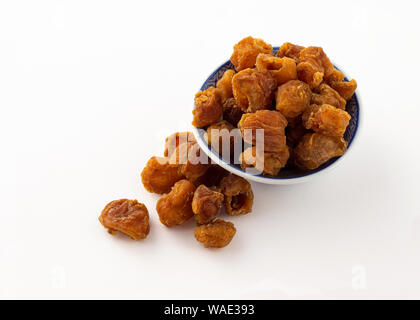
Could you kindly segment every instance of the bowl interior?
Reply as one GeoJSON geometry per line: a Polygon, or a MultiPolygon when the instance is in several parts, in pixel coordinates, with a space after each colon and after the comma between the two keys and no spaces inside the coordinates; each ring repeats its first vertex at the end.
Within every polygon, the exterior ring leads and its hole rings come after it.
{"type": "MultiPolygon", "coordinates": [[[[281,183],[282,180],[295,180],[313,175],[333,165],[341,157],[337,157],[332,159],[315,170],[307,171],[296,168],[284,168],[279,172],[278,176],[272,177],[259,175],[257,176],[253,176],[249,173],[241,169],[239,165],[233,164],[226,161],[221,158],[218,153],[211,149],[207,144],[204,138],[204,134],[203,130],[193,130],[199,143],[204,152],[210,156],[210,158],[226,169],[241,176],[246,176],[247,178],[261,182],[272,183],[281,183]]],[[[351,119],[344,135],[344,139],[348,142],[348,148],[350,148],[357,131],[359,120],[359,103],[356,92],[346,105],[346,111],[351,115],[351,119]]],[[[200,90],[204,91],[211,86],[215,87],[217,82],[223,75],[226,70],[234,68],[233,64],[228,60],[212,73],[204,83],[200,90]]],[[[274,46],[273,51],[275,54],[279,48],[274,46]]],[[[347,82],[348,78],[344,78],[347,82]]]]}

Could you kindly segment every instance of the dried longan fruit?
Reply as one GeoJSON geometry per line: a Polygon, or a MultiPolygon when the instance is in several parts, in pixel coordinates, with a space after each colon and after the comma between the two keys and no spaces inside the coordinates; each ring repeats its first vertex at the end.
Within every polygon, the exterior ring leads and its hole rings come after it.
{"type": "Polygon", "coordinates": [[[107,228],[110,234],[115,234],[116,231],[120,231],[135,240],[146,238],[150,230],[149,221],[149,214],[145,205],[136,200],[120,199],[111,202],[107,204],[100,215],[99,220],[104,227],[107,228]]]}
{"type": "Polygon", "coordinates": [[[277,87],[291,80],[297,79],[297,75],[296,64],[295,60],[287,57],[280,58],[274,56],[270,54],[264,54],[262,53],[258,55],[256,62],[256,66],[257,70],[262,71],[269,71],[273,77],[277,82],[277,87]]]}
{"type": "Polygon", "coordinates": [[[191,144],[195,144],[196,140],[192,132],[177,132],[165,138],[165,145],[164,156],[170,158],[172,154],[180,144],[186,143],[191,144]]]}
{"type": "Polygon", "coordinates": [[[243,170],[252,167],[256,168],[260,172],[265,175],[274,176],[278,174],[281,169],[285,167],[288,161],[290,155],[289,148],[285,145],[284,150],[277,152],[258,152],[257,147],[249,147],[242,153],[241,158],[241,166],[243,170]]]}
{"type": "Polygon", "coordinates": [[[299,63],[299,57],[300,53],[305,47],[286,42],[279,49],[276,55],[276,56],[281,57],[286,57],[294,59],[296,63],[299,63]]]}
{"type": "Polygon", "coordinates": [[[249,182],[243,178],[235,175],[231,174],[222,179],[220,185],[220,189],[224,196],[224,201],[225,207],[227,214],[234,216],[237,215],[250,213],[252,210],[253,201],[254,197],[251,186],[249,182]]]}
{"type": "Polygon", "coordinates": [[[241,118],[244,113],[242,109],[238,106],[236,101],[234,98],[231,98],[227,99],[223,106],[223,120],[225,120],[232,124],[232,125],[236,127],[241,118]]]}
{"type": "Polygon", "coordinates": [[[311,99],[312,92],[307,84],[301,81],[297,80],[292,80],[278,87],[276,97],[276,109],[290,122],[291,122],[303,113],[305,109],[309,106],[311,99]]]}
{"type": "Polygon", "coordinates": [[[247,113],[242,116],[241,120],[238,124],[238,128],[241,130],[244,141],[252,145],[256,145],[258,141],[258,135],[257,130],[262,129],[264,138],[264,151],[269,152],[275,152],[282,151],[286,144],[285,129],[288,123],[285,117],[280,112],[271,110],[260,110],[254,113],[247,113]],[[246,134],[250,132],[251,134],[246,134]]]}
{"type": "Polygon", "coordinates": [[[348,101],[352,97],[354,93],[357,88],[357,83],[354,79],[350,81],[334,81],[330,82],[331,87],[339,93],[341,97],[348,101]]]}
{"type": "Polygon", "coordinates": [[[316,132],[326,135],[331,136],[335,136],[339,137],[343,136],[351,118],[351,116],[345,111],[332,106],[327,104],[320,105],[312,105],[303,113],[302,118],[302,123],[306,129],[310,129],[316,132]]]}
{"type": "Polygon", "coordinates": [[[254,112],[258,110],[272,108],[275,90],[277,87],[277,82],[269,71],[259,71],[255,69],[244,69],[233,76],[232,83],[233,93],[238,106],[245,112],[254,112]]]}
{"type": "Polygon", "coordinates": [[[200,91],[195,95],[195,99],[194,101],[195,107],[193,110],[193,120],[192,124],[196,127],[204,127],[209,125],[219,120],[223,113],[222,99],[220,90],[213,87],[210,87],[204,91],[200,91]]]}
{"type": "Polygon", "coordinates": [[[328,136],[318,133],[310,133],[303,136],[293,153],[293,158],[297,166],[306,170],[314,170],[331,159],[343,155],[347,148],[347,142],[341,137],[334,137],[328,136]]]}
{"type": "Polygon", "coordinates": [[[221,248],[226,246],[230,243],[234,236],[236,232],[236,230],[233,223],[219,219],[215,221],[206,225],[199,226],[195,229],[194,234],[197,240],[201,243],[207,248],[221,248]]]}
{"type": "Polygon", "coordinates": [[[321,105],[326,104],[331,105],[335,107],[340,109],[345,110],[346,102],[347,101],[343,98],[341,96],[338,92],[325,83],[322,83],[321,85],[313,90],[314,91],[311,97],[311,104],[321,105]]]}
{"type": "Polygon", "coordinates": [[[258,54],[263,53],[272,53],[272,46],[266,43],[262,39],[247,37],[238,42],[234,47],[234,51],[230,59],[234,66],[237,71],[240,71],[249,68],[254,68],[258,54]]]}
{"type": "Polygon", "coordinates": [[[184,177],[179,171],[179,165],[170,163],[168,158],[158,157],[152,157],[147,163],[141,174],[142,183],[147,191],[154,193],[162,194],[168,192],[175,183],[180,180],[184,177]]]}
{"type": "Polygon", "coordinates": [[[220,155],[222,155],[223,148],[230,154],[234,154],[235,138],[235,132],[231,131],[236,129],[238,131],[237,140],[240,136],[239,130],[235,128],[232,124],[224,120],[222,120],[213,124],[208,127],[204,137],[208,145],[220,155]]]}
{"type": "Polygon", "coordinates": [[[221,100],[222,106],[226,101],[226,100],[233,97],[232,84],[232,79],[235,73],[235,70],[231,69],[225,71],[221,79],[217,82],[216,87],[220,90],[221,96],[221,100]]]}
{"type": "Polygon", "coordinates": [[[222,193],[212,190],[204,185],[200,185],[195,191],[192,203],[192,209],[196,220],[198,224],[206,224],[211,222],[217,216],[220,211],[224,197],[222,193]]]}
{"type": "Polygon", "coordinates": [[[156,208],[160,221],[165,225],[169,227],[175,226],[181,224],[189,219],[193,216],[192,205],[192,201],[194,194],[195,190],[195,186],[190,181],[186,180],[180,180],[175,184],[170,192],[162,196],[157,203],[156,208]]]}

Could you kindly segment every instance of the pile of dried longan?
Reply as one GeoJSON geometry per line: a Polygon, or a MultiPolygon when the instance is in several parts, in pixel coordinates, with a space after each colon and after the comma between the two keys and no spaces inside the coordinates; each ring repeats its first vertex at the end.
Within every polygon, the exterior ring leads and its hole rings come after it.
{"type": "MultiPolygon", "coordinates": [[[[213,248],[220,248],[229,244],[237,231],[232,223],[217,218],[223,205],[227,214],[233,216],[250,213],[252,209],[254,196],[249,182],[238,176],[231,174],[216,164],[212,164],[199,147],[192,133],[188,132],[174,134],[166,138],[165,145],[164,157],[152,157],[147,163],[141,174],[142,181],[146,190],[152,193],[163,194],[155,206],[161,223],[168,227],[175,227],[194,217],[198,226],[194,232],[196,239],[206,247],[213,248]],[[195,164],[191,155],[205,157],[204,161],[195,164]]],[[[144,205],[134,200],[123,199],[110,202],[104,209],[99,219],[102,224],[112,235],[118,230],[136,240],[145,238],[150,231],[148,210],[144,205]]]]}
{"type": "MultiPolygon", "coordinates": [[[[345,110],[347,101],[353,96],[357,86],[356,80],[346,81],[343,73],[336,69],[321,47],[304,47],[285,42],[274,56],[272,46],[259,39],[246,37],[234,46],[234,51],[230,59],[235,69],[228,69],[216,85],[196,94],[193,115],[193,125],[207,130],[208,136],[213,129],[224,129],[231,133],[237,127],[241,132],[243,141],[250,146],[240,155],[238,162],[244,170],[253,167],[266,176],[277,176],[283,167],[296,168],[306,171],[316,169],[333,158],[344,154],[347,148],[347,143],[343,137],[351,117],[345,110]],[[264,150],[256,147],[256,132],[259,128],[264,131],[264,150]],[[252,135],[246,135],[244,131],[251,131],[252,135]]],[[[220,154],[217,140],[208,139],[207,143],[220,154]],[[217,142],[213,147],[213,141],[217,142]]]]}
{"type": "MultiPolygon", "coordinates": [[[[241,155],[241,166],[245,169],[263,162],[263,167],[258,168],[264,175],[276,176],[284,166],[296,166],[304,170],[314,170],[334,157],[342,155],[347,150],[347,142],[342,138],[351,117],[345,110],[346,103],[353,95],[357,86],[356,81],[345,81],[343,74],[334,67],[321,47],[303,47],[289,43],[283,44],[275,56],[271,46],[260,39],[247,37],[235,45],[231,60],[236,70],[227,70],[216,86],[196,93],[193,126],[207,129],[206,140],[213,147],[212,130],[239,128],[244,142],[250,145],[241,155]],[[246,130],[264,129],[264,154],[257,154],[255,135],[248,136],[242,133],[246,130]]],[[[164,157],[152,157],[140,175],[146,191],[163,195],[155,205],[161,223],[168,227],[177,226],[194,217],[197,224],[194,235],[205,247],[220,248],[229,244],[237,231],[232,223],[217,218],[223,205],[227,214],[233,216],[251,213],[254,196],[249,182],[238,176],[231,174],[219,166],[211,163],[189,131],[170,135],[165,141],[164,157]]],[[[119,231],[136,240],[146,238],[150,230],[148,209],[136,200],[121,199],[109,203],[103,210],[99,218],[100,222],[112,234],[119,231]]]]}

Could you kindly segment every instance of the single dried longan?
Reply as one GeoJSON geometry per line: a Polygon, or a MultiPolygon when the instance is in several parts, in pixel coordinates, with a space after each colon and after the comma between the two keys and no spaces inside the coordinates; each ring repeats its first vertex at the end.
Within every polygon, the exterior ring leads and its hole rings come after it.
{"type": "Polygon", "coordinates": [[[296,63],[299,63],[299,57],[300,53],[305,47],[286,42],[279,49],[276,55],[279,57],[286,57],[294,59],[296,63]]]}
{"type": "Polygon", "coordinates": [[[236,101],[234,98],[231,98],[227,99],[223,106],[223,119],[227,121],[236,127],[241,118],[244,113],[242,109],[238,106],[236,101]]]}
{"type": "Polygon", "coordinates": [[[235,73],[234,69],[230,69],[225,71],[222,77],[217,83],[216,87],[220,90],[221,96],[221,100],[222,106],[226,101],[226,100],[233,97],[232,84],[232,79],[235,73]]]}
{"type": "Polygon", "coordinates": [[[142,183],[147,191],[154,193],[162,194],[168,192],[175,183],[180,180],[184,177],[179,171],[179,165],[170,163],[168,158],[156,157],[152,157],[147,163],[141,174],[142,183]]]}
{"type": "Polygon", "coordinates": [[[273,77],[269,71],[259,71],[255,69],[244,69],[233,76],[232,83],[233,93],[238,106],[245,112],[254,112],[258,110],[271,108],[273,103],[274,92],[277,87],[277,82],[273,77]]]}
{"type": "Polygon", "coordinates": [[[302,123],[306,129],[310,129],[316,132],[326,135],[331,136],[335,136],[339,137],[343,136],[351,118],[351,117],[346,111],[339,109],[327,104],[319,106],[320,105],[312,105],[303,113],[302,118],[302,123]]]}
{"type": "Polygon", "coordinates": [[[192,124],[196,127],[204,127],[213,123],[219,120],[223,113],[223,109],[220,90],[213,87],[210,87],[204,91],[200,91],[195,95],[195,99],[194,101],[195,107],[193,111],[193,120],[192,124]]]}
{"type": "Polygon", "coordinates": [[[210,161],[208,157],[202,150],[197,143],[191,143],[189,144],[183,144],[179,145],[172,155],[169,161],[171,164],[175,164],[178,166],[179,174],[186,178],[194,184],[200,177],[204,175],[210,166],[210,161]]]}
{"type": "Polygon", "coordinates": [[[339,93],[342,98],[348,101],[353,95],[357,87],[357,83],[354,79],[350,81],[334,81],[330,82],[331,87],[339,93]]]}
{"type": "Polygon", "coordinates": [[[211,146],[219,155],[222,155],[223,148],[228,151],[229,154],[233,154],[234,151],[235,139],[234,133],[231,134],[232,130],[236,130],[239,132],[233,125],[226,121],[223,120],[209,126],[204,136],[205,141],[206,140],[207,144],[211,146]]]}
{"type": "Polygon", "coordinates": [[[120,199],[108,203],[100,215],[99,220],[104,227],[107,228],[110,234],[115,234],[116,231],[120,231],[135,240],[146,238],[150,231],[149,220],[149,214],[147,209],[144,204],[140,203],[136,200],[120,199]]]}
{"type": "Polygon", "coordinates": [[[309,106],[312,94],[310,89],[308,85],[302,81],[296,80],[292,80],[278,87],[276,98],[276,108],[288,121],[293,122],[298,116],[302,114],[305,109],[309,106]]]}
{"type": "Polygon", "coordinates": [[[215,221],[206,225],[199,226],[195,229],[194,234],[197,240],[201,243],[207,248],[221,248],[226,246],[230,243],[236,232],[236,230],[233,223],[219,219],[215,221]]]}
{"type": "Polygon", "coordinates": [[[227,214],[234,216],[237,215],[250,213],[252,210],[253,201],[254,197],[250,183],[246,180],[240,177],[233,174],[230,174],[222,179],[220,186],[221,191],[224,196],[224,201],[225,207],[227,214]]]}
{"type": "Polygon", "coordinates": [[[346,105],[346,100],[342,98],[338,92],[325,83],[322,83],[319,87],[315,88],[311,98],[311,104],[315,104],[319,105],[328,104],[340,109],[344,110],[346,105]]]}
{"type": "Polygon", "coordinates": [[[277,86],[280,86],[288,81],[297,79],[296,63],[293,59],[286,57],[280,58],[274,56],[270,54],[264,54],[262,53],[258,55],[256,62],[256,66],[257,70],[262,71],[269,71],[273,77],[277,82],[277,86]]]}
{"type": "Polygon", "coordinates": [[[272,46],[266,43],[261,39],[255,39],[251,37],[247,37],[238,42],[234,47],[234,51],[230,59],[234,66],[237,71],[240,71],[249,68],[253,68],[255,65],[257,57],[259,53],[272,53],[272,46]]]}
{"type": "Polygon", "coordinates": [[[300,52],[299,59],[300,61],[297,66],[297,71],[299,80],[306,82],[311,88],[315,88],[321,84],[323,80],[328,83],[332,81],[341,81],[344,79],[344,75],[340,71],[336,70],[332,63],[324,52],[322,48],[318,47],[307,47],[300,52]]]}
{"type": "Polygon", "coordinates": [[[252,145],[257,145],[257,130],[262,128],[264,139],[264,152],[275,152],[282,151],[286,144],[285,128],[288,123],[285,117],[279,111],[265,110],[260,110],[256,112],[244,114],[238,124],[238,128],[241,130],[244,141],[252,145]],[[247,134],[247,132],[252,134],[247,134]]]}
{"type": "Polygon", "coordinates": [[[328,136],[318,133],[310,133],[303,136],[293,153],[293,157],[296,165],[301,168],[307,170],[314,170],[331,159],[343,155],[347,148],[347,142],[341,137],[334,137],[328,136]]]}
{"type": "Polygon", "coordinates": [[[253,167],[263,174],[272,176],[276,176],[282,168],[286,166],[290,155],[289,150],[287,146],[285,146],[283,151],[277,152],[259,152],[255,146],[247,148],[242,154],[241,157],[241,166],[244,171],[248,168],[253,167]]]}
{"type": "Polygon", "coordinates": [[[169,227],[175,226],[181,224],[189,219],[193,216],[192,205],[192,201],[195,190],[195,186],[190,181],[186,180],[180,180],[175,184],[170,192],[162,196],[157,203],[156,208],[160,221],[165,225],[169,227]]]}
{"type": "Polygon", "coordinates": [[[195,191],[192,203],[192,209],[196,220],[198,224],[205,224],[211,222],[218,214],[221,208],[224,197],[222,193],[212,190],[208,188],[204,185],[200,185],[195,191]]]}
{"type": "Polygon", "coordinates": [[[196,140],[192,132],[176,132],[165,139],[165,145],[164,156],[169,158],[173,155],[172,154],[180,144],[186,143],[191,144],[195,144],[196,140]]]}

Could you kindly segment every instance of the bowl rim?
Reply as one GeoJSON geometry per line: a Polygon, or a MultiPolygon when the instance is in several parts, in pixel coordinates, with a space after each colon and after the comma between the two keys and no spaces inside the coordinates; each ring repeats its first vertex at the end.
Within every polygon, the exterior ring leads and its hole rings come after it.
{"type": "MultiPolygon", "coordinates": [[[[339,163],[341,163],[345,155],[348,155],[349,151],[354,149],[354,145],[357,140],[360,133],[362,121],[362,103],[358,88],[357,88],[354,94],[357,103],[358,113],[355,130],[348,147],[345,153],[341,156],[337,158],[327,166],[316,171],[308,173],[302,176],[294,177],[274,177],[259,175],[254,175],[246,172],[239,168],[228,163],[212,150],[204,140],[199,133],[198,128],[191,125],[193,134],[194,134],[196,140],[200,147],[213,162],[228,171],[234,174],[253,181],[265,184],[278,185],[285,185],[296,184],[308,181],[313,178],[329,172],[336,168],[339,163]]],[[[205,80],[201,87],[218,72],[221,68],[231,61],[227,60],[212,72],[205,80]]],[[[334,66],[338,69],[346,76],[347,74],[345,70],[333,63],[334,66]]],[[[273,47],[274,50],[279,47],[273,47]]]]}

